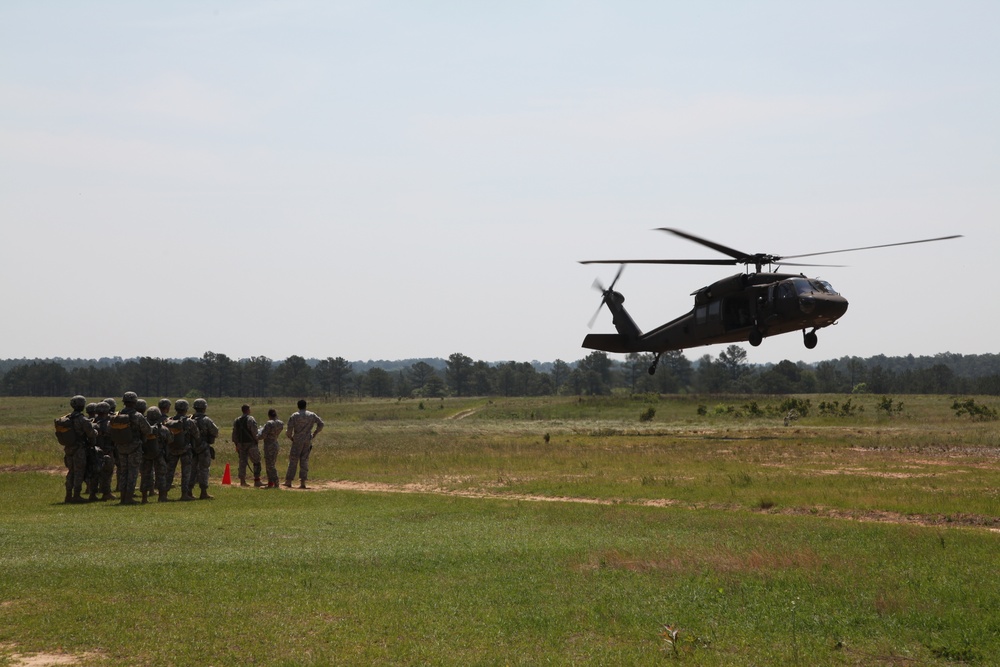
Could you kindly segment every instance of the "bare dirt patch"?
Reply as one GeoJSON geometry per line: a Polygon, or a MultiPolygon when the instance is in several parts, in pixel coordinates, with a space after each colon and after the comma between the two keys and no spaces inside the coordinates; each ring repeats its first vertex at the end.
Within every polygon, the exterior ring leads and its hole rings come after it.
{"type": "Polygon", "coordinates": [[[16,653],[17,646],[12,644],[2,644],[0,648],[0,656],[6,653],[8,667],[55,667],[76,665],[92,661],[97,654],[87,653],[77,655],[59,652],[47,653],[16,653]]]}

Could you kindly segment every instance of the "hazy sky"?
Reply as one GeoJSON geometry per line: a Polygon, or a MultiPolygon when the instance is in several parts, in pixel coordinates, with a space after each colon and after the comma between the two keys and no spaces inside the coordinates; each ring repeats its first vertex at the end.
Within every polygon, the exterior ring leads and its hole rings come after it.
{"type": "MultiPolygon", "coordinates": [[[[961,233],[964,239],[828,257],[850,267],[808,270],[831,282],[852,304],[839,325],[820,331],[817,349],[806,350],[798,333],[771,338],[748,352],[751,363],[887,354],[998,353],[996,290],[1000,240],[1000,2],[979,2],[686,2],[57,2],[8,0],[0,5],[0,219],[4,228],[0,357],[201,356],[207,349],[234,357],[341,356],[351,360],[445,357],[457,351],[482,360],[577,360],[600,294],[590,288],[595,276],[608,283],[617,267],[579,265],[578,259],[714,257],[713,251],[651,229],[674,226],[745,251],[789,255],[961,233]]],[[[638,326],[648,330],[691,309],[691,292],[737,270],[729,267],[631,266],[617,283],[638,326]]],[[[592,331],[614,331],[606,310],[592,331]]],[[[689,349],[691,360],[723,347],[689,349]]]]}

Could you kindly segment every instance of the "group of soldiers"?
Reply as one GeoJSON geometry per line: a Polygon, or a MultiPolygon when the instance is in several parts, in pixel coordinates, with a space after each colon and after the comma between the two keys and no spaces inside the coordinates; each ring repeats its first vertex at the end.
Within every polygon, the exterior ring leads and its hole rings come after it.
{"type": "MultiPolygon", "coordinates": [[[[172,404],[176,414],[170,416],[171,400],[163,398],[152,408],[130,390],[122,398],[124,408],[116,413],[117,402],[112,398],[89,404],[83,396],[74,396],[70,401],[71,413],[55,420],[56,434],[64,449],[66,503],[119,499],[112,491],[112,481],[123,505],[146,503],[155,493],[160,502],[166,501],[180,463],[181,501],[196,500],[193,491],[196,484],[200,487],[199,499],[213,499],[208,492],[211,461],[215,458],[214,444],[220,429],[207,414],[208,402],[201,397],[193,401],[194,415],[188,415],[189,402],[181,398],[172,404]],[[135,500],[137,484],[142,500],[135,500]]],[[[276,466],[278,438],[284,426],[274,410],[269,410],[269,421],[259,429],[247,405],[242,405],[242,416],[234,421],[232,439],[239,454],[239,478],[242,486],[249,486],[246,479],[249,463],[253,464],[254,486],[261,487],[261,459],[258,442],[263,441],[268,481],[266,488],[279,488],[276,466]]],[[[321,418],[306,409],[306,401],[299,400],[299,410],[290,417],[286,434],[292,443],[284,486],[289,487],[298,470],[301,488],[305,488],[312,440],[324,426],[321,418]]]]}

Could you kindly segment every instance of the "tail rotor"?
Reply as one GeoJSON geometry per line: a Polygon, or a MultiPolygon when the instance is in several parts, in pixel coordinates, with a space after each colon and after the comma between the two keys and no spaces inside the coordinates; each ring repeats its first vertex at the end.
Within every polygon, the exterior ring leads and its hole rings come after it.
{"type": "Polygon", "coordinates": [[[624,302],[624,295],[614,291],[615,286],[621,276],[625,266],[624,262],[619,268],[609,287],[605,288],[599,279],[594,280],[592,287],[602,293],[602,299],[600,304],[588,324],[588,328],[592,328],[600,312],[604,305],[609,303],[609,299],[613,299],[619,304],[624,302]]]}

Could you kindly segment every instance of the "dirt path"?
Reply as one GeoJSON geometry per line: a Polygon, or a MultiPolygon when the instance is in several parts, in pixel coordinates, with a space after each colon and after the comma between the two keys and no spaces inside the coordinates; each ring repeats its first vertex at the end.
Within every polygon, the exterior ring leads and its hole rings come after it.
{"type": "MultiPolygon", "coordinates": [[[[334,490],[367,493],[429,494],[476,499],[507,500],[525,502],[549,502],[646,507],[677,507],[692,510],[740,511],[774,515],[803,516],[904,525],[983,528],[995,532],[1000,532],[1000,517],[971,514],[907,514],[877,510],[860,510],[817,507],[800,507],[756,509],[726,503],[691,503],[669,498],[639,500],[557,496],[546,496],[485,490],[454,490],[426,484],[394,484],[340,480],[330,481],[310,480],[307,489],[281,489],[286,492],[317,492],[334,490]]],[[[0,473],[39,472],[63,476],[66,471],[61,468],[34,466],[0,466],[0,473]]],[[[245,490],[260,490],[251,486],[245,490]]]]}

